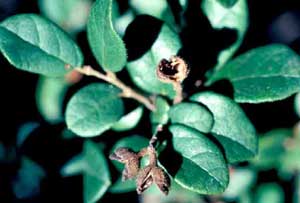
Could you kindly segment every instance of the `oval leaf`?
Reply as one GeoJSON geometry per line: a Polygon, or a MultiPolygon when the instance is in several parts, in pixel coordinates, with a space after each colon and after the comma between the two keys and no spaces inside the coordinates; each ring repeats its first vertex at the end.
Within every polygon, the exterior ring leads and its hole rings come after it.
{"type": "Polygon", "coordinates": [[[132,129],[137,125],[141,118],[143,114],[143,107],[141,106],[139,107],[138,107],[131,112],[124,116],[116,123],[112,126],[112,130],[117,131],[124,131],[132,129]]]}
{"type": "Polygon", "coordinates": [[[97,145],[92,142],[88,141],[86,141],[84,147],[84,158],[86,162],[86,167],[83,179],[84,185],[84,202],[87,203],[93,203],[98,201],[104,194],[107,190],[110,185],[111,185],[109,169],[105,158],[103,154],[97,145]]]}
{"type": "Polygon", "coordinates": [[[300,60],[299,55],[286,46],[277,44],[273,44],[251,50],[225,65],[222,69],[216,72],[211,79],[212,82],[222,79],[227,79],[232,83],[234,91],[234,97],[235,101],[240,102],[256,103],[273,101],[283,99],[299,91],[300,91],[300,60]]]}
{"type": "Polygon", "coordinates": [[[213,121],[213,116],[209,111],[209,110],[202,106],[198,104],[185,102],[181,103],[174,106],[170,109],[169,114],[171,121],[173,124],[177,124],[176,123],[185,125],[200,131],[200,132],[207,133],[212,129],[213,124],[214,120],[213,121]]]}
{"type": "Polygon", "coordinates": [[[7,19],[0,24],[0,50],[10,63],[19,69],[35,73],[51,76],[58,76],[63,75],[73,68],[81,66],[83,62],[83,57],[79,48],[72,39],[67,36],[62,30],[48,20],[34,14],[20,14],[7,19]]]}
{"type": "Polygon", "coordinates": [[[225,49],[219,53],[218,58],[218,62],[215,68],[218,69],[220,68],[230,59],[240,46],[242,42],[248,27],[248,11],[247,4],[246,0],[234,0],[204,0],[202,4],[202,8],[205,14],[208,18],[212,27],[219,30],[225,28],[233,29],[237,31],[237,38],[235,42],[230,46],[225,49]]]}
{"type": "Polygon", "coordinates": [[[198,131],[188,127],[181,125],[171,125],[170,130],[173,136],[173,145],[175,150],[182,155],[183,160],[182,161],[181,166],[174,177],[174,180],[183,187],[202,194],[214,194],[223,192],[227,186],[229,181],[229,176],[228,169],[222,154],[218,147],[206,137],[198,131]]]}
{"type": "Polygon", "coordinates": [[[177,34],[172,31],[167,25],[163,25],[160,31],[158,36],[149,51],[145,53],[142,57],[127,64],[127,69],[132,79],[136,85],[145,91],[152,93],[160,94],[168,96],[172,98],[176,95],[171,84],[167,84],[162,82],[158,80],[156,73],[156,68],[160,61],[164,58],[169,59],[171,56],[176,55],[181,46],[180,40],[177,34]]]}
{"type": "Polygon", "coordinates": [[[88,40],[93,53],[99,64],[106,70],[114,72],[120,71],[125,65],[127,60],[127,55],[126,51],[125,46],[122,40],[115,31],[112,24],[112,0],[97,0],[93,5],[90,14],[87,25],[88,40]]]}
{"type": "Polygon", "coordinates": [[[83,88],[76,93],[70,100],[67,106],[66,113],[66,121],[68,128],[80,136],[87,137],[97,136],[98,135],[109,129],[120,119],[123,114],[123,103],[119,96],[120,91],[116,88],[110,85],[104,84],[92,84],[83,88]]]}
{"type": "Polygon", "coordinates": [[[199,93],[192,96],[191,100],[204,104],[212,113],[214,117],[214,124],[211,132],[221,144],[224,148],[226,157],[229,162],[244,161],[249,159],[256,155],[257,151],[257,139],[256,135],[255,130],[251,123],[240,107],[236,103],[230,99],[224,96],[211,92],[206,92],[202,93],[199,93]]]}

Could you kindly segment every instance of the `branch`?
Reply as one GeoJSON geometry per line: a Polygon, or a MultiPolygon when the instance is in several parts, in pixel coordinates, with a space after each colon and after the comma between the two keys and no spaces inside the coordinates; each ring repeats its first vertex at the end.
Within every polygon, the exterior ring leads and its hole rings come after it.
{"type": "Polygon", "coordinates": [[[125,84],[120,80],[119,80],[115,74],[115,73],[108,71],[104,74],[98,71],[97,71],[90,66],[86,65],[88,66],[78,67],[80,68],[75,68],[76,71],[84,75],[88,76],[92,76],[98,78],[107,82],[117,87],[122,90],[121,96],[127,98],[131,98],[136,100],[141,103],[149,109],[149,110],[154,111],[156,107],[155,106],[151,101],[150,99],[137,92],[125,84]]]}

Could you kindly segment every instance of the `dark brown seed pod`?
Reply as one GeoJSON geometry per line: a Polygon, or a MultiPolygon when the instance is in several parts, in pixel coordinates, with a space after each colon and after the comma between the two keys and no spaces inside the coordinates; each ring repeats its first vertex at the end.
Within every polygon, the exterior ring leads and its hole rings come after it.
{"type": "Polygon", "coordinates": [[[125,167],[122,173],[122,181],[123,181],[134,178],[138,173],[140,165],[140,160],[137,154],[130,149],[128,148],[121,147],[121,148],[116,149],[114,153],[109,156],[111,157],[108,157],[112,160],[115,160],[125,164],[125,167]]]}
{"type": "Polygon", "coordinates": [[[183,59],[177,56],[172,56],[169,61],[165,59],[162,59],[159,63],[156,69],[156,72],[158,77],[162,82],[171,83],[180,83],[188,76],[189,70],[187,65],[183,59]]]}

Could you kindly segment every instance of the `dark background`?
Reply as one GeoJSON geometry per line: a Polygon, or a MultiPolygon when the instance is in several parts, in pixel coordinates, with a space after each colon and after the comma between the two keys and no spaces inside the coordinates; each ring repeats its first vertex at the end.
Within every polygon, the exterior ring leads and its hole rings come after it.
{"type": "MultiPolygon", "coordinates": [[[[4,57],[0,55],[0,108],[1,124],[0,141],[7,149],[5,153],[7,157],[13,156],[14,158],[5,162],[0,162],[0,202],[52,202],[56,201],[81,202],[82,194],[81,177],[61,178],[59,174],[60,167],[73,155],[81,151],[82,139],[62,140],[57,136],[63,128],[64,124],[51,126],[45,122],[37,110],[35,100],[35,90],[38,77],[37,75],[17,70],[10,65],[4,57]],[[12,192],[10,185],[20,165],[20,157],[25,154],[30,157],[42,166],[47,171],[47,177],[43,180],[40,195],[26,201],[16,200],[12,192]],[[33,135],[23,148],[12,155],[10,154],[15,145],[16,134],[20,125],[29,121],[38,121],[42,127],[33,135]]],[[[255,47],[277,42],[287,44],[299,53],[300,49],[300,8],[295,0],[248,0],[250,20],[250,25],[244,41],[237,55],[255,47]]],[[[195,9],[185,16],[189,26],[180,34],[186,47],[182,55],[186,55],[191,65],[199,65],[208,68],[216,60],[213,52],[218,50],[218,46],[227,46],[235,37],[235,33],[230,31],[215,32],[210,28],[204,15],[195,9]]],[[[298,120],[293,109],[293,96],[282,101],[255,105],[243,104],[242,106],[260,134],[274,128],[292,127],[298,120]]],[[[0,20],[18,13],[40,13],[35,0],[0,0],[0,20]]],[[[133,202],[137,201],[135,193],[129,193],[112,197],[106,194],[101,202],[109,202],[114,198],[126,202],[133,202]]],[[[90,64],[89,58],[94,63],[87,44],[85,33],[78,34],[78,41],[86,56],[86,61],[90,64]]],[[[260,174],[259,181],[279,180],[275,171],[269,171],[265,174],[260,174]]],[[[286,193],[286,202],[291,202],[292,188],[291,183],[281,181],[286,193]]],[[[83,85],[86,81],[72,88],[68,94],[70,96],[78,87],[83,85]]],[[[121,1],[121,11],[126,9],[127,5],[125,0],[121,1]]],[[[191,4],[200,6],[201,1],[191,0],[191,4]]],[[[102,138],[110,143],[109,139],[102,138]]],[[[175,12],[177,7],[173,5],[175,12]]]]}

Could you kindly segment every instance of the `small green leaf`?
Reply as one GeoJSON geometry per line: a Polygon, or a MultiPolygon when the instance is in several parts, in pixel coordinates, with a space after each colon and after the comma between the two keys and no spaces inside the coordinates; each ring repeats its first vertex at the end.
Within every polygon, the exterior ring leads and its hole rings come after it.
{"type": "Polygon", "coordinates": [[[109,170],[106,160],[103,154],[99,148],[95,143],[88,141],[86,141],[84,145],[84,151],[83,149],[84,157],[84,158],[86,162],[86,167],[83,179],[84,185],[84,202],[86,203],[90,203],[97,202],[104,194],[107,190],[111,184],[109,170]]]}
{"type": "Polygon", "coordinates": [[[278,184],[274,183],[267,183],[260,185],[257,190],[255,196],[255,202],[258,203],[265,203],[269,202],[276,203],[284,203],[284,192],[283,190],[278,184]]]}
{"type": "Polygon", "coordinates": [[[36,122],[29,122],[25,123],[19,127],[18,132],[16,138],[16,145],[19,147],[23,146],[22,145],[31,134],[32,133],[40,126],[40,124],[36,122]]]}
{"type": "Polygon", "coordinates": [[[141,106],[139,107],[138,107],[126,115],[122,117],[119,121],[112,126],[112,130],[119,132],[120,131],[124,131],[132,129],[137,126],[137,125],[141,118],[143,114],[143,107],[141,106]]]}
{"type": "Polygon", "coordinates": [[[119,95],[120,91],[116,88],[110,85],[96,83],[98,84],[92,84],[85,87],[78,91],[70,100],[67,106],[66,113],[66,121],[68,128],[80,136],[87,137],[91,137],[99,135],[105,131],[109,129],[120,119],[123,114],[123,103],[119,95]]]}
{"type": "MultiPolygon", "coordinates": [[[[149,140],[141,136],[137,135],[133,135],[120,139],[112,148],[111,153],[112,153],[118,148],[122,147],[126,147],[131,149],[136,152],[137,152],[143,148],[148,146],[149,140]]],[[[122,164],[116,161],[113,161],[113,163],[119,171],[122,171],[124,168],[124,164],[122,164]]]]}
{"type": "Polygon", "coordinates": [[[218,2],[224,6],[224,7],[229,8],[235,5],[238,1],[239,0],[218,0],[218,2]]]}
{"type": "Polygon", "coordinates": [[[163,124],[163,125],[167,123],[169,119],[168,110],[169,112],[170,107],[167,101],[161,97],[157,97],[155,102],[156,110],[150,113],[150,119],[152,123],[157,124],[163,124]]]}
{"type": "Polygon", "coordinates": [[[174,106],[170,109],[169,114],[171,121],[173,124],[177,124],[176,123],[185,125],[200,131],[200,132],[207,133],[212,129],[214,120],[213,121],[213,116],[209,111],[209,110],[199,104],[193,103],[183,102],[185,103],[181,103],[174,106]]]}
{"type": "Polygon", "coordinates": [[[175,150],[182,155],[183,160],[182,161],[181,166],[174,177],[174,180],[183,187],[202,194],[214,194],[223,192],[227,186],[229,181],[229,177],[228,170],[226,163],[221,152],[218,147],[205,136],[198,131],[188,127],[181,125],[171,125],[170,130],[173,136],[173,145],[175,150]]]}
{"type": "Polygon", "coordinates": [[[109,71],[116,72],[120,71],[125,66],[127,59],[127,55],[125,46],[122,40],[115,31],[112,24],[112,0],[97,0],[93,5],[90,14],[87,25],[88,40],[93,53],[98,62],[102,67],[104,69],[109,71]]]}
{"type": "Polygon", "coordinates": [[[136,183],[134,179],[123,181],[122,180],[121,176],[120,178],[118,178],[116,182],[109,188],[109,192],[114,193],[124,193],[131,192],[136,190],[136,183]]]}
{"type": "Polygon", "coordinates": [[[63,75],[72,69],[72,68],[81,66],[83,62],[83,57],[79,48],[72,39],[67,36],[61,29],[49,21],[35,14],[20,14],[7,19],[0,24],[0,49],[2,53],[12,65],[19,69],[35,73],[51,76],[59,76],[63,75]]]}
{"type": "Polygon", "coordinates": [[[268,170],[282,166],[282,162],[281,158],[285,152],[284,141],[292,135],[292,131],[288,129],[275,129],[259,137],[259,151],[258,155],[252,162],[255,167],[261,170],[268,170]]]}
{"type": "Polygon", "coordinates": [[[300,116],[300,93],[297,93],[295,97],[294,103],[294,107],[295,111],[299,118],[300,116]]]}
{"type": "Polygon", "coordinates": [[[244,161],[249,159],[256,155],[257,151],[257,139],[256,135],[255,130],[251,123],[240,107],[233,101],[227,97],[211,92],[205,92],[203,93],[199,93],[192,96],[191,99],[193,101],[199,102],[205,105],[212,113],[214,117],[214,124],[211,132],[221,144],[223,146],[227,160],[230,162],[244,161]]]}
{"type": "Polygon", "coordinates": [[[57,78],[47,77],[41,76],[38,81],[36,92],[36,101],[37,107],[39,111],[46,121],[52,123],[57,123],[63,121],[63,100],[69,86],[70,85],[66,82],[65,78],[57,78]]]}
{"type": "Polygon", "coordinates": [[[250,191],[251,187],[252,187],[256,180],[256,175],[255,171],[251,170],[247,168],[234,168],[232,173],[230,173],[230,181],[228,187],[222,195],[224,197],[227,199],[233,200],[238,198],[242,195],[250,191]]]}
{"type": "Polygon", "coordinates": [[[224,50],[219,53],[218,58],[218,62],[215,69],[220,69],[234,54],[240,46],[242,42],[248,27],[248,11],[247,4],[246,0],[204,0],[202,3],[202,8],[205,14],[208,18],[213,28],[217,29],[221,29],[226,28],[233,29],[237,31],[237,38],[235,42],[230,46],[224,50]]]}
{"type": "Polygon", "coordinates": [[[172,56],[177,54],[181,46],[180,40],[177,34],[170,29],[167,25],[162,25],[160,32],[154,43],[148,52],[145,53],[142,57],[127,64],[127,69],[132,79],[136,85],[145,91],[152,93],[160,94],[165,95],[171,98],[175,97],[175,92],[171,84],[167,84],[162,82],[158,80],[156,73],[156,68],[159,62],[164,58],[168,59],[172,56]]]}
{"type": "Polygon", "coordinates": [[[38,3],[40,9],[42,13],[52,21],[54,22],[64,29],[64,30],[68,31],[72,33],[80,31],[85,27],[87,20],[92,0],[63,0],[65,1],[57,0],[39,0],[38,3]],[[80,12],[77,11],[80,10],[80,12]]]}
{"type": "Polygon", "coordinates": [[[227,79],[233,84],[234,96],[235,101],[240,102],[257,103],[274,101],[286,98],[300,90],[300,60],[299,55],[286,46],[277,44],[273,44],[251,50],[228,63],[220,70],[215,73],[210,80],[210,83],[222,79],[227,79]]]}
{"type": "Polygon", "coordinates": [[[21,199],[32,198],[38,195],[40,191],[40,184],[42,180],[46,175],[46,174],[43,168],[33,161],[26,157],[23,157],[21,163],[21,167],[18,172],[17,175],[16,179],[13,181],[12,186],[13,191],[17,199],[21,199]]]}
{"type": "Polygon", "coordinates": [[[171,9],[167,1],[163,0],[153,0],[149,1],[139,0],[130,0],[129,3],[129,4],[137,14],[145,14],[150,15],[164,21],[169,25],[173,27],[176,25],[174,17],[171,9]]]}

